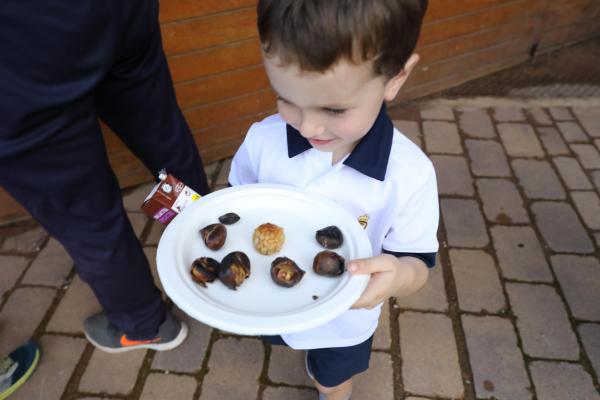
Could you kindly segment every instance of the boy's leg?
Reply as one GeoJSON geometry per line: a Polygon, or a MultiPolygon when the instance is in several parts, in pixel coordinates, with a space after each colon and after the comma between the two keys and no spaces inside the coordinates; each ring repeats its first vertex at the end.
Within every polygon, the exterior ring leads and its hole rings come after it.
{"type": "Polygon", "coordinates": [[[315,382],[315,385],[324,399],[329,400],[346,400],[350,398],[352,387],[352,377],[368,369],[373,337],[357,345],[347,347],[316,349],[307,351],[307,367],[315,382]]]}
{"type": "Polygon", "coordinates": [[[100,116],[155,176],[160,169],[164,168],[200,194],[206,194],[209,190],[201,158],[188,126],[177,104],[172,81],[162,46],[158,16],[158,2],[153,0],[141,2],[129,26],[123,28],[122,47],[115,64],[95,91],[95,103],[100,116]]]}
{"type": "Polygon", "coordinates": [[[350,379],[334,387],[325,387],[321,385],[315,381],[315,385],[319,393],[319,400],[350,400],[352,392],[352,379],[350,379]]]}

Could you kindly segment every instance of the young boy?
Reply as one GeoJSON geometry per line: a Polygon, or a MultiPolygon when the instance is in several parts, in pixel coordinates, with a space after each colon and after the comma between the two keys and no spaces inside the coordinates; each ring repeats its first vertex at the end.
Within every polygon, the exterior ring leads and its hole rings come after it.
{"type": "Polygon", "coordinates": [[[322,326],[298,333],[266,338],[269,342],[307,350],[307,369],[314,381],[322,400],[345,400],[351,398],[352,376],[368,369],[372,339],[378,320],[382,303],[390,297],[410,295],[422,287],[428,278],[428,268],[433,266],[438,246],[436,235],[439,214],[434,170],[430,161],[419,148],[394,128],[383,102],[393,100],[419,60],[413,53],[427,2],[416,0],[258,0],[258,22],[264,65],[272,87],[278,96],[278,114],[253,125],[233,160],[229,180],[232,185],[255,183],[275,183],[292,185],[334,200],[361,221],[371,241],[374,257],[348,261],[347,266],[352,274],[372,274],[368,287],[352,309],[322,326]]]}

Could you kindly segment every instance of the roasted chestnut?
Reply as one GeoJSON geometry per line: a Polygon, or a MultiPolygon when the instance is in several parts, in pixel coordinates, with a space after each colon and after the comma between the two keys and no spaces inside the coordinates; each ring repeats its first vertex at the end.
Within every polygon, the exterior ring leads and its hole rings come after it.
{"type": "Polygon", "coordinates": [[[334,226],[329,226],[324,228],[317,231],[315,237],[318,243],[322,246],[327,249],[335,249],[340,247],[343,243],[343,237],[342,233],[338,227],[334,226]]]}
{"type": "Polygon", "coordinates": [[[240,219],[239,215],[235,214],[237,213],[230,212],[218,217],[218,220],[222,223],[226,225],[230,225],[235,223],[239,221],[240,219]]]}
{"type": "Polygon", "coordinates": [[[335,277],[341,275],[345,270],[345,261],[343,257],[332,251],[325,250],[318,253],[315,257],[313,263],[313,271],[319,275],[335,277]]]}
{"type": "Polygon", "coordinates": [[[192,279],[206,288],[206,283],[212,283],[216,278],[218,273],[219,267],[218,261],[212,258],[206,257],[200,257],[193,261],[191,271],[192,279]]]}
{"type": "Polygon", "coordinates": [[[246,254],[239,251],[235,251],[224,257],[219,268],[218,275],[219,280],[230,289],[234,290],[241,285],[250,274],[250,261],[246,254]]]}
{"type": "Polygon", "coordinates": [[[278,285],[284,287],[291,287],[296,285],[302,278],[305,273],[294,261],[286,257],[277,257],[271,264],[270,274],[273,281],[278,285]]]}
{"type": "Polygon", "coordinates": [[[216,223],[218,224],[211,224],[201,229],[200,233],[204,242],[209,249],[213,250],[217,250],[221,248],[224,244],[227,236],[227,230],[224,224],[216,223]]]}
{"type": "Polygon", "coordinates": [[[258,226],[253,233],[253,243],[256,250],[263,255],[270,255],[279,251],[283,245],[285,240],[285,236],[283,228],[271,223],[265,223],[258,226]]]}

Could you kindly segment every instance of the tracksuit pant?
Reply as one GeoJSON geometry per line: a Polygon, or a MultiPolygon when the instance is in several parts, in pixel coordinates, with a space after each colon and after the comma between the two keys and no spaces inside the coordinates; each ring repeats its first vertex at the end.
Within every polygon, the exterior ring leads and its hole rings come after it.
{"type": "Polygon", "coordinates": [[[152,338],[165,316],[165,307],[154,284],[147,260],[123,209],[121,192],[108,160],[98,118],[102,119],[154,175],[163,167],[202,195],[208,192],[207,181],[195,142],[176,102],[172,82],[162,47],[158,18],[158,0],[1,0],[0,5],[0,184],[53,236],[64,246],[74,261],[78,275],[92,288],[109,319],[134,339],[152,338]]]}

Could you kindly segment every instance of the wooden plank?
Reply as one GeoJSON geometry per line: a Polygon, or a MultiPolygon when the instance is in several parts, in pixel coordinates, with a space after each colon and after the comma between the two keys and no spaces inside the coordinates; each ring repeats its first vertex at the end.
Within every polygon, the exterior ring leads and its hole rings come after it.
{"type": "MultiPolygon", "coordinates": [[[[257,91],[233,98],[229,97],[225,101],[210,103],[205,105],[184,110],[184,115],[195,136],[204,138],[198,143],[207,143],[206,137],[214,135],[217,141],[223,130],[219,127],[229,123],[236,124],[241,120],[246,127],[253,122],[262,118],[269,113],[275,112],[276,106],[275,95],[269,87],[257,91]]],[[[123,142],[106,125],[101,124],[105,143],[110,160],[118,164],[123,154],[130,154],[123,142]]]]}
{"type": "Polygon", "coordinates": [[[551,30],[566,25],[570,25],[580,20],[589,18],[597,12],[599,8],[597,0],[579,0],[566,3],[559,2],[560,7],[552,6],[548,11],[545,17],[544,30],[551,30]]]}
{"type": "Polygon", "coordinates": [[[148,171],[142,163],[134,156],[130,153],[124,153],[117,156],[111,155],[109,159],[111,166],[116,173],[119,184],[121,188],[129,187],[143,182],[147,182],[155,178],[153,174],[148,171]]]}
{"type": "Polygon", "coordinates": [[[407,88],[424,84],[428,82],[437,80],[443,77],[455,75],[465,71],[469,71],[484,65],[498,62],[503,59],[518,58],[521,56],[529,54],[529,43],[519,39],[517,39],[461,56],[439,62],[432,65],[427,65],[417,69],[407,82],[407,88]]]}
{"type": "Polygon", "coordinates": [[[225,44],[250,38],[257,36],[256,21],[256,10],[252,7],[233,11],[204,18],[188,20],[167,24],[162,26],[162,34],[165,52],[168,55],[183,53],[196,50],[225,44]]]}
{"type": "Polygon", "coordinates": [[[421,46],[443,41],[452,38],[495,27],[506,24],[515,19],[528,18],[536,18],[541,9],[542,3],[538,0],[523,0],[514,2],[488,10],[434,23],[428,24],[423,27],[422,34],[418,44],[421,46]]]}
{"type": "Polygon", "coordinates": [[[564,0],[560,1],[549,1],[546,10],[546,12],[550,14],[559,14],[563,12],[568,9],[574,8],[580,8],[584,7],[588,3],[592,3],[597,0],[564,0]]]}
{"type": "Polygon", "coordinates": [[[266,89],[217,103],[213,103],[184,111],[184,114],[192,130],[203,129],[215,125],[221,124],[229,120],[257,114],[273,108],[275,104],[275,95],[270,89],[266,89]]]}
{"type": "Polygon", "coordinates": [[[200,150],[203,160],[207,160],[204,162],[210,162],[215,161],[232,156],[242,143],[243,138],[238,138],[209,148],[200,150]]]}
{"type": "Polygon", "coordinates": [[[446,76],[436,80],[432,80],[422,84],[416,85],[408,85],[400,91],[399,96],[391,104],[398,104],[413,99],[429,95],[449,88],[454,87],[474,79],[482,77],[495,72],[500,71],[518,64],[528,59],[528,56],[524,55],[505,59],[489,64],[485,64],[477,68],[477,67],[470,70],[465,70],[449,76],[446,76]]]}
{"type": "Polygon", "coordinates": [[[159,19],[161,23],[171,22],[177,20],[203,16],[250,6],[256,6],[256,0],[160,0],[159,19]]]}
{"type": "MultiPolygon", "coordinates": [[[[555,9],[553,13],[549,13],[546,17],[544,27],[545,27],[544,31],[553,30],[568,25],[576,24],[580,21],[598,17],[600,13],[600,3],[596,0],[581,0],[576,2],[567,4],[568,6],[564,6],[558,9],[555,9]]],[[[596,22],[600,25],[600,21],[596,22]]]]}
{"type": "Polygon", "coordinates": [[[550,51],[568,44],[577,42],[589,37],[600,35],[600,26],[598,23],[598,16],[594,16],[584,20],[578,21],[578,23],[557,28],[557,29],[546,31],[543,35],[539,45],[540,53],[542,53],[550,51]]]}
{"type": "Polygon", "coordinates": [[[6,192],[4,188],[0,187],[0,225],[3,225],[21,220],[23,219],[30,218],[30,216],[26,210],[7,192],[6,192]]]}
{"type": "Polygon", "coordinates": [[[199,148],[204,149],[235,139],[243,138],[252,124],[262,120],[267,116],[275,113],[276,109],[271,109],[265,112],[230,121],[224,124],[200,130],[193,131],[193,134],[195,139],[198,144],[199,148]]]}
{"type": "Polygon", "coordinates": [[[425,24],[431,22],[453,17],[478,11],[488,8],[492,8],[505,3],[508,3],[515,0],[455,0],[451,1],[430,1],[424,22],[425,24]]]}
{"type": "Polygon", "coordinates": [[[174,82],[182,82],[249,66],[258,64],[262,62],[261,58],[259,41],[256,37],[250,39],[218,47],[198,51],[181,55],[172,56],[167,58],[169,66],[174,82]]]}
{"type": "Polygon", "coordinates": [[[420,65],[427,65],[444,60],[459,56],[507,41],[513,40],[517,38],[522,38],[526,40],[531,37],[537,24],[534,19],[528,18],[523,20],[519,20],[488,30],[477,32],[471,35],[463,36],[417,48],[416,51],[421,57],[421,61],[420,65]]]}
{"type": "Polygon", "coordinates": [[[175,90],[180,107],[184,109],[199,105],[210,103],[245,94],[269,87],[269,83],[263,68],[261,64],[244,69],[226,72],[218,75],[213,75],[207,78],[196,80],[182,84],[176,85],[175,90]]]}
{"type": "Polygon", "coordinates": [[[112,153],[121,151],[127,147],[124,144],[116,134],[107,126],[101,121],[100,122],[104,140],[108,155],[110,156],[112,153]]]}

